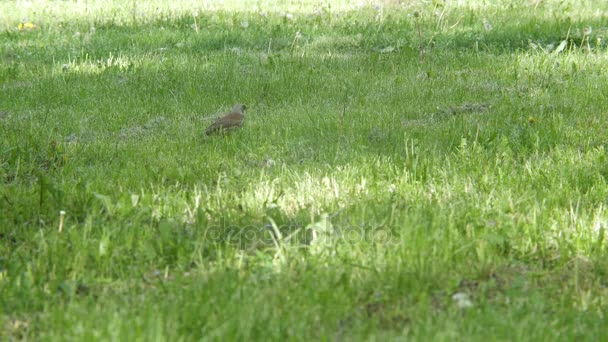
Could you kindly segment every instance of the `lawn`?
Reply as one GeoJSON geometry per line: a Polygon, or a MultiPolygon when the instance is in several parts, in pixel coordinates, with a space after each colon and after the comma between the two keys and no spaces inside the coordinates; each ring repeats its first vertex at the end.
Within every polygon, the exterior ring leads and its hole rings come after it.
{"type": "Polygon", "coordinates": [[[252,1],[87,0],[83,1],[0,1],[0,340],[121,340],[125,341],[234,340],[434,340],[600,341],[608,339],[608,266],[606,234],[608,215],[608,6],[603,0],[457,1],[252,1]],[[231,134],[206,136],[203,131],[237,102],[248,105],[244,126],[231,134]]]}

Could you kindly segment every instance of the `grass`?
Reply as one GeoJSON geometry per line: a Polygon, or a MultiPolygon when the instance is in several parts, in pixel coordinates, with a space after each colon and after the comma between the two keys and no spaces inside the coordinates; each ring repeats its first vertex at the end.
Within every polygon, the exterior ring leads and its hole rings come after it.
{"type": "Polygon", "coordinates": [[[606,121],[608,8],[600,1],[470,2],[466,3],[410,1],[403,5],[307,1],[202,3],[151,0],[126,2],[0,2],[0,58],[0,322],[2,340],[313,340],[415,339],[422,340],[604,340],[608,299],[605,229],[607,221],[608,131],[606,121]],[[239,101],[249,106],[244,128],[226,137],[205,137],[203,132],[215,117],[239,101]]]}

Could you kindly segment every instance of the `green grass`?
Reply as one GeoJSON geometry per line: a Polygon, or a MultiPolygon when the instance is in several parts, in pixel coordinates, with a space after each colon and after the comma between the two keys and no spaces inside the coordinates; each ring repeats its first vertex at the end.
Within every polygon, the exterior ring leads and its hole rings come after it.
{"type": "Polygon", "coordinates": [[[601,1],[471,1],[459,6],[454,2],[411,1],[401,5],[374,6],[370,3],[294,1],[213,3],[153,1],[96,1],[0,2],[0,340],[388,340],[606,340],[608,273],[605,233],[608,220],[608,110],[608,7],[601,1]],[[232,135],[207,137],[202,133],[215,117],[240,102],[249,106],[245,126],[232,135]],[[453,299],[454,294],[468,297],[469,307],[453,299]]]}

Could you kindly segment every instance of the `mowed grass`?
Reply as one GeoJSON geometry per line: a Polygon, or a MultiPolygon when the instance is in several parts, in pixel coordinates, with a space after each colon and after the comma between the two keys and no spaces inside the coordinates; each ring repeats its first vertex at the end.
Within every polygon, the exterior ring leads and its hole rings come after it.
{"type": "Polygon", "coordinates": [[[380,339],[447,340],[606,340],[608,268],[606,251],[608,148],[608,6],[601,1],[514,1],[484,2],[412,1],[405,4],[295,1],[209,3],[153,1],[1,2],[0,11],[0,340],[357,340],[380,339]],[[237,102],[248,105],[245,127],[225,137],[203,135],[205,127],[237,102]]]}

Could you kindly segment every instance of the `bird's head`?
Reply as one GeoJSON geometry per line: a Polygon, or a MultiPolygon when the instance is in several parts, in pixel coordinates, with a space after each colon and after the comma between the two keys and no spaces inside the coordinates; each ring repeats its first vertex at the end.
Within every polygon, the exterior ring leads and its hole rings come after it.
{"type": "Polygon", "coordinates": [[[246,105],[242,104],[237,104],[233,107],[232,111],[233,113],[237,113],[244,114],[246,109],[247,109],[246,105]]]}

